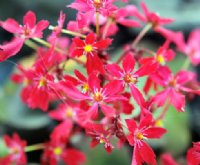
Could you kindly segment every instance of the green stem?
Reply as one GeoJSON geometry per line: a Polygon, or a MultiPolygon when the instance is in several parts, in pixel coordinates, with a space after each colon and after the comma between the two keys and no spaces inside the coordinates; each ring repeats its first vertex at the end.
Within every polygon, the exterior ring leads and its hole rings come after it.
{"type": "Polygon", "coordinates": [[[32,145],[25,147],[25,152],[31,152],[37,150],[41,150],[45,148],[45,147],[44,143],[40,143],[38,144],[32,145]]]}
{"type": "MultiPolygon", "coordinates": [[[[71,31],[70,30],[62,29],[61,32],[65,34],[69,34],[70,35],[79,37],[84,38],[86,38],[86,36],[80,33],[71,31]]],[[[53,29],[57,28],[51,25],[49,27],[50,30],[55,30],[53,29]]]]}
{"type": "Polygon", "coordinates": [[[150,23],[148,23],[139,34],[132,43],[131,46],[132,48],[136,48],[135,47],[144,36],[152,27],[153,25],[150,23]]]}
{"type": "Polygon", "coordinates": [[[31,48],[35,50],[38,50],[39,46],[30,40],[27,40],[23,43],[26,43],[24,44],[31,48]]]}
{"type": "Polygon", "coordinates": [[[189,58],[187,56],[181,68],[181,70],[187,70],[190,66],[191,63],[189,58]]]}
{"type": "Polygon", "coordinates": [[[96,11],[96,32],[97,38],[99,35],[100,31],[99,18],[99,11],[96,11]]]}

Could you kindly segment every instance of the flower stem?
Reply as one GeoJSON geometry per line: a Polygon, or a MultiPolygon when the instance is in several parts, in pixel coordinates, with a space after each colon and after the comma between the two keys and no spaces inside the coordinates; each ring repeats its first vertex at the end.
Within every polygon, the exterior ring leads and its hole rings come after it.
{"type": "Polygon", "coordinates": [[[100,31],[99,18],[99,11],[96,11],[96,32],[97,38],[99,35],[100,31]]]}
{"type": "MultiPolygon", "coordinates": [[[[33,40],[45,46],[50,48],[51,46],[52,48],[52,45],[44,40],[43,40],[39,38],[33,38],[33,40]]],[[[75,61],[80,64],[85,65],[85,63],[80,60],[79,60],[75,58],[67,56],[69,57],[69,58],[75,61]]],[[[55,50],[60,53],[66,54],[66,52],[59,48],[55,47],[55,50]]]]}
{"type": "Polygon", "coordinates": [[[139,34],[132,43],[131,46],[133,49],[135,47],[144,36],[152,27],[152,24],[150,23],[148,23],[139,34]]]}
{"type": "MultiPolygon", "coordinates": [[[[84,38],[86,38],[86,36],[80,33],[71,31],[70,30],[62,29],[61,32],[65,34],[69,34],[70,35],[79,37],[84,38]]],[[[51,24],[49,27],[49,30],[53,30],[57,27],[52,26],[51,24]]]]}
{"type": "Polygon", "coordinates": [[[106,23],[103,33],[102,38],[105,39],[108,31],[109,27],[113,21],[112,18],[109,17],[106,23]]]}
{"type": "Polygon", "coordinates": [[[36,144],[25,147],[25,152],[31,152],[37,150],[41,150],[45,148],[45,147],[44,143],[38,143],[40,144],[36,144]]]}
{"type": "Polygon", "coordinates": [[[181,68],[181,70],[187,70],[190,66],[191,63],[189,58],[187,56],[181,68]]]}
{"type": "Polygon", "coordinates": [[[25,42],[25,46],[26,45],[31,48],[35,50],[36,50],[40,47],[39,46],[30,40],[26,40],[25,42]]]}

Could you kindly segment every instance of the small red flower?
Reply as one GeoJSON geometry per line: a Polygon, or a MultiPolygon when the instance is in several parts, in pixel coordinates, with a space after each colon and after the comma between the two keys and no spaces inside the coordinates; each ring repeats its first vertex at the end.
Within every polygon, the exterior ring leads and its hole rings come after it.
{"type": "Polygon", "coordinates": [[[5,165],[11,164],[22,165],[26,165],[27,162],[26,157],[25,150],[24,152],[26,145],[26,141],[20,139],[20,137],[15,133],[14,132],[13,137],[9,137],[8,135],[4,135],[4,137],[3,138],[6,145],[9,151],[9,155],[8,155],[4,158],[1,159],[3,160],[0,160],[0,162],[2,161],[3,163],[4,161],[5,165]]]}
{"type": "Polygon", "coordinates": [[[160,164],[165,165],[180,165],[177,163],[176,162],[171,155],[172,154],[166,153],[164,154],[162,154],[161,157],[161,161],[162,163],[160,164]]]}
{"type": "Polygon", "coordinates": [[[44,28],[45,29],[49,25],[48,21],[43,20],[39,21],[36,25],[36,17],[34,12],[30,11],[28,11],[25,15],[23,19],[23,21],[24,25],[21,25],[13,19],[8,19],[5,21],[0,21],[0,26],[7,31],[11,33],[15,34],[15,36],[13,40],[9,42],[4,44],[5,45],[0,45],[0,62],[5,60],[10,57],[17,54],[20,50],[22,47],[25,40],[28,39],[36,37],[38,38],[42,38],[44,28]]]}
{"type": "Polygon", "coordinates": [[[164,133],[166,133],[166,130],[163,128],[154,126],[154,122],[151,114],[147,114],[146,116],[142,118],[138,126],[135,121],[136,120],[131,119],[127,119],[126,122],[128,129],[130,133],[127,137],[128,140],[130,145],[134,147],[132,161],[132,165],[142,165],[144,162],[154,165],[156,164],[155,156],[156,157],[153,151],[149,145],[145,142],[146,139],[159,138],[161,138],[164,133]]]}
{"type": "Polygon", "coordinates": [[[193,142],[193,147],[188,150],[187,155],[187,161],[188,165],[199,165],[200,163],[200,142],[195,142],[194,144],[193,142]]]}

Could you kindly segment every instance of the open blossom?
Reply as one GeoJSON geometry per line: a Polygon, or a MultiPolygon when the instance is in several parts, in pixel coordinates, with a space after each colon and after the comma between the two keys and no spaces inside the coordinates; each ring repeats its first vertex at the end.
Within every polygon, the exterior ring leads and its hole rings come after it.
{"type": "Polygon", "coordinates": [[[166,99],[169,99],[169,101],[177,110],[178,111],[184,111],[185,105],[185,96],[183,93],[183,92],[190,93],[194,93],[199,94],[200,91],[199,90],[198,84],[196,80],[196,76],[193,72],[187,71],[180,71],[175,75],[173,75],[169,69],[170,68],[164,67],[161,69],[160,69],[158,73],[153,78],[156,83],[164,87],[165,89],[162,91],[158,93],[152,98],[152,102],[157,104],[159,107],[165,104],[166,103],[166,99]],[[193,90],[193,84],[195,88],[193,90]]]}
{"type": "Polygon", "coordinates": [[[44,152],[42,156],[42,165],[57,165],[58,162],[62,161],[66,164],[71,165],[79,165],[84,163],[86,159],[84,153],[76,149],[72,148],[69,148],[65,146],[67,145],[58,139],[53,139],[48,143],[46,143],[46,146],[44,152]]]}
{"type": "Polygon", "coordinates": [[[26,141],[19,139],[21,138],[17,135],[19,134],[14,133],[12,138],[7,135],[3,135],[5,136],[3,138],[6,145],[8,149],[9,153],[6,157],[0,158],[0,162],[2,162],[6,165],[12,164],[21,165],[25,165],[27,164],[26,155],[24,150],[26,146],[26,141]]]}
{"type": "Polygon", "coordinates": [[[142,94],[139,90],[136,85],[138,81],[138,78],[144,76],[148,75],[156,70],[155,69],[156,66],[151,64],[141,66],[137,71],[134,71],[135,64],[135,60],[132,53],[128,52],[130,53],[127,53],[122,62],[122,69],[116,64],[108,64],[106,67],[107,71],[113,76],[114,76],[118,79],[121,86],[125,87],[126,83],[129,86],[131,91],[132,95],[137,103],[141,106],[144,106],[145,102],[144,98],[142,94]]]}
{"type": "Polygon", "coordinates": [[[39,108],[45,111],[48,109],[48,104],[56,95],[56,91],[55,91],[53,86],[51,85],[54,83],[54,79],[53,75],[46,73],[46,71],[42,66],[38,66],[33,69],[34,68],[27,70],[23,68],[23,67],[19,65],[18,69],[19,69],[21,73],[17,74],[15,74],[12,76],[12,80],[16,83],[23,84],[26,86],[22,89],[21,96],[22,99],[30,108],[34,109],[35,108],[39,108]]]}
{"type": "Polygon", "coordinates": [[[105,86],[101,87],[100,85],[100,81],[95,72],[94,72],[89,75],[88,82],[89,92],[85,93],[83,93],[76,88],[75,87],[72,83],[68,81],[63,83],[60,85],[61,89],[65,92],[66,96],[70,97],[71,99],[78,100],[86,100],[92,104],[86,113],[86,117],[90,119],[91,118],[96,118],[98,114],[98,106],[100,106],[102,111],[105,116],[110,117],[114,115],[115,114],[115,110],[113,107],[106,105],[109,103],[111,103],[117,100],[121,100],[126,99],[126,98],[118,94],[122,91],[121,85],[117,82],[119,81],[112,81],[106,84],[105,86]]]}
{"type": "Polygon", "coordinates": [[[13,19],[10,18],[5,21],[0,21],[0,26],[7,31],[14,34],[16,36],[10,42],[3,44],[5,45],[0,45],[0,62],[5,60],[10,57],[17,54],[20,50],[22,47],[25,40],[28,39],[36,37],[38,38],[42,38],[43,32],[44,29],[47,28],[48,24],[49,24],[48,21],[43,20],[39,21],[36,25],[36,17],[34,12],[30,11],[28,11],[25,15],[23,19],[23,24],[25,25],[20,25],[18,22],[13,19]]]}
{"type": "Polygon", "coordinates": [[[127,119],[126,122],[128,129],[130,133],[127,137],[129,144],[134,147],[131,165],[142,165],[143,162],[153,165],[157,164],[156,163],[155,157],[156,157],[153,151],[149,145],[144,141],[148,139],[159,138],[157,139],[161,138],[164,133],[166,133],[166,130],[163,128],[154,126],[153,121],[152,115],[151,114],[147,114],[147,116],[143,117],[138,125],[137,124],[134,119],[127,119]]]}
{"type": "Polygon", "coordinates": [[[195,142],[194,144],[193,142],[193,147],[188,150],[187,155],[187,164],[190,165],[199,165],[200,163],[200,142],[195,142]]]}
{"type": "Polygon", "coordinates": [[[100,12],[101,14],[106,16],[107,15],[108,15],[117,9],[118,8],[114,5],[113,4],[114,0],[75,0],[75,2],[74,2],[67,7],[69,7],[73,8],[79,11],[80,12],[84,12],[89,14],[89,16],[93,17],[93,15],[94,15],[96,11],[100,12]]]}
{"type": "Polygon", "coordinates": [[[115,147],[111,144],[109,137],[110,139],[109,131],[105,130],[104,126],[101,124],[88,123],[86,126],[86,131],[87,135],[91,136],[92,138],[92,140],[90,144],[91,147],[94,147],[100,143],[104,145],[105,150],[109,153],[113,151],[111,150],[115,147]]]}

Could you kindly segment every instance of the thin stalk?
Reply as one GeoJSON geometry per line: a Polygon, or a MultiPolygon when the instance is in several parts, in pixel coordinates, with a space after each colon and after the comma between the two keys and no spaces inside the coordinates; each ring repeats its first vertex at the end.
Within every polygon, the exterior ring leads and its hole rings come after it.
{"type": "MultiPolygon", "coordinates": [[[[86,38],[86,36],[80,33],[71,31],[70,30],[62,29],[61,31],[62,33],[70,35],[79,37],[84,38],[86,38]]],[[[55,30],[53,29],[57,28],[51,25],[49,26],[49,30],[55,30]]]]}
{"type": "Polygon", "coordinates": [[[99,18],[100,14],[99,16],[99,11],[96,11],[96,33],[97,37],[98,37],[100,33],[100,29],[99,18]]]}
{"type": "Polygon", "coordinates": [[[153,25],[150,23],[148,23],[139,34],[132,43],[131,46],[132,47],[134,48],[145,35],[152,27],[153,25]]]}
{"type": "Polygon", "coordinates": [[[106,23],[103,33],[102,38],[105,39],[108,31],[109,29],[109,27],[113,21],[112,18],[109,17],[106,23]]]}
{"type": "Polygon", "coordinates": [[[30,152],[38,150],[41,150],[45,148],[45,147],[44,143],[38,143],[40,144],[36,144],[25,147],[25,152],[30,152]]]}

